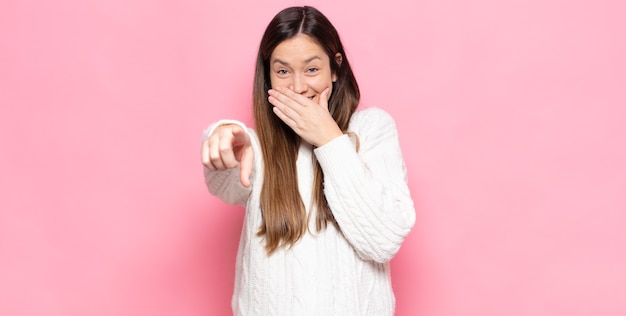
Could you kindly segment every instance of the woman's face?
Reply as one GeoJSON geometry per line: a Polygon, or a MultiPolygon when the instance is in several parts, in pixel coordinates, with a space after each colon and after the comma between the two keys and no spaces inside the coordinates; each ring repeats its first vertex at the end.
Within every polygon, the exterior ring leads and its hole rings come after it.
{"type": "MultiPolygon", "coordinates": [[[[301,34],[281,42],[273,51],[270,58],[270,78],[272,88],[281,87],[288,88],[319,103],[320,94],[328,87],[332,91],[332,83],[337,80],[336,75],[331,69],[329,57],[317,42],[307,35],[301,34]]],[[[341,59],[339,52],[336,57],[339,62],[341,59]]]]}

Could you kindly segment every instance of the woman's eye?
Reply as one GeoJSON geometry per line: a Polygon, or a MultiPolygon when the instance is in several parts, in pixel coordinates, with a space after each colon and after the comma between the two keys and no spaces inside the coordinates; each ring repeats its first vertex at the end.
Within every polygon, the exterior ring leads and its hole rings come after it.
{"type": "Polygon", "coordinates": [[[316,68],[311,67],[313,68],[309,68],[306,70],[310,73],[314,73],[318,71],[318,69],[316,68]]]}
{"type": "Polygon", "coordinates": [[[276,72],[280,75],[286,75],[288,73],[287,70],[283,69],[281,69],[276,72]]]}

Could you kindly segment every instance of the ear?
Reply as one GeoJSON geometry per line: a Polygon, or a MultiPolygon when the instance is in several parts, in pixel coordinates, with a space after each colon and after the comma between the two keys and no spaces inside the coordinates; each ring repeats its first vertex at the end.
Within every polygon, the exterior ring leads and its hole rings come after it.
{"type": "MultiPolygon", "coordinates": [[[[343,58],[342,54],[338,52],[338,53],[335,54],[335,61],[339,67],[340,66],[341,66],[343,59],[343,58]]],[[[332,81],[335,82],[337,81],[337,76],[335,71],[332,75],[332,81]]]]}
{"type": "Polygon", "coordinates": [[[337,66],[341,66],[343,59],[343,58],[342,54],[338,52],[338,53],[335,54],[335,62],[339,65],[337,66]]]}

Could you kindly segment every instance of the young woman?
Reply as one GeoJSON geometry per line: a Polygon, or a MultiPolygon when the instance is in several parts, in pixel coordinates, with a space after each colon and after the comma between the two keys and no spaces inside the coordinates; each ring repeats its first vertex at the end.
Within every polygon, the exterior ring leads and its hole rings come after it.
{"type": "Polygon", "coordinates": [[[261,41],[256,64],[253,103],[256,131],[237,121],[223,120],[211,125],[204,134],[202,159],[206,184],[210,192],[227,202],[246,206],[246,211],[237,258],[235,287],[232,303],[234,315],[393,315],[395,302],[390,278],[389,261],[395,254],[414,224],[415,212],[406,181],[406,172],[394,121],[386,112],[375,108],[355,112],[359,101],[359,89],[336,30],[324,15],[312,7],[292,7],[279,12],[268,26],[261,41]]]}

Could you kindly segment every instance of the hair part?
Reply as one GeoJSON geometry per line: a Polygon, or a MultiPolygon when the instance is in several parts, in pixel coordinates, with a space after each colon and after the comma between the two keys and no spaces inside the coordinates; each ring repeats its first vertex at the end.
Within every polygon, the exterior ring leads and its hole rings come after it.
{"type": "MultiPolygon", "coordinates": [[[[267,26],[261,41],[256,63],[253,91],[253,111],[259,139],[263,156],[264,174],[260,200],[262,223],[257,235],[265,237],[267,254],[272,254],[277,248],[294,245],[308,230],[308,220],[305,206],[299,193],[296,162],[301,139],[295,132],[275,115],[268,100],[268,92],[270,88],[270,60],[272,52],[282,42],[301,34],[307,35],[316,41],[324,50],[329,57],[331,70],[337,79],[334,83],[329,101],[329,111],[341,130],[346,133],[351,116],[355,112],[359,102],[360,94],[358,86],[336,29],[322,13],[313,7],[306,6],[287,8],[278,13],[267,26]],[[338,52],[341,56],[340,61],[336,57],[338,52]]],[[[316,228],[319,232],[326,228],[329,222],[339,228],[323,192],[323,173],[319,163],[315,160],[312,199],[313,206],[317,207],[316,228]]]]}

